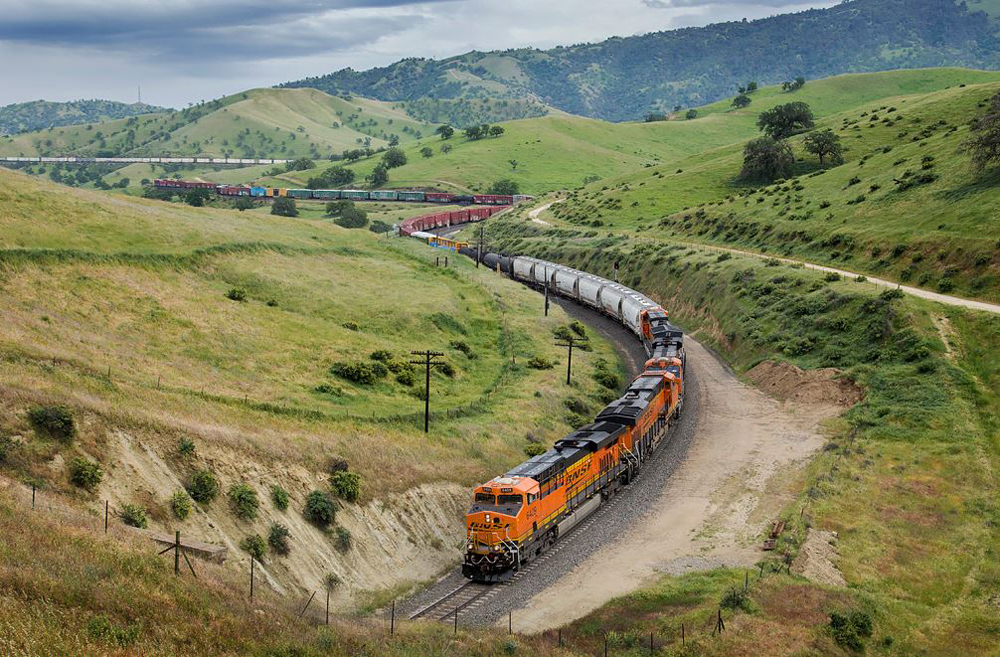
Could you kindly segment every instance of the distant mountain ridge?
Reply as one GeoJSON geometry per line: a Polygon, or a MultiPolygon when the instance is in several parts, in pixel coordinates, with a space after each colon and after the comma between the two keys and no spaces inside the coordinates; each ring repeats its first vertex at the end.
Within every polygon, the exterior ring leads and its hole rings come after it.
{"type": "Polygon", "coordinates": [[[170,111],[165,108],[139,103],[130,104],[114,101],[94,99],[90,100],[81,100],[66,102],[57,102],[41,100],[12,104],[0,107],[0,134],[14,134],[68,125],[98,122],[157,112],[170,111]]]}
{"type": "Polygon", "coordinates": [[[738,86],[752,79],[767,85],[802,76],[812,79],[844,73],[941,66],[1000,68],[999,28],[988,12],[955,0],[854,0],[826,9],[817,9],[751,21],[731,22],[608,40],[546,50],[526,49],[497,52],[473,52],[442,60],[408,58],[388,66],[358,72],[349,68],[326,75],[283,84],[288,87],[312,87],[334,94],[356,94],[404,104],[412,114],[428,121],[450,120],[465,125],[461,111],[470,101],[488,105],[479,120],[502,120],[514,118],[507,109],[516,107],[519,114],[544,113],[550,107],[576,114],[616,121],[637,119],[647,112],[700,105],[734,94],[738,86]]]}

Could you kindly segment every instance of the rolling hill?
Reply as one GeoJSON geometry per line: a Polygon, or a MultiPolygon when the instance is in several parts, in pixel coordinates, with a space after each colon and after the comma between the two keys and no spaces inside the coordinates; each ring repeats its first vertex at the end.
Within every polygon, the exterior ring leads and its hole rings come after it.
{"type": "Polygon", "coordinates": [[[383,102],[356,97],[336,97],[311,89],[282,90],[255,89],[179,110],[110,121],[48,129],[0,138],[0,155],[160,155],[229,157],[324,158],[348,149],[385,146],[394,135],[403,144],[433,132],[428,124],[415,120],[399,108],[383,102]]]}
{"type": "MultiPolygon", "coordinates": [[[[524,49],[499,52],[473,52],[442,60],[406,59],[389,66],[362,71],[346,69],[327,75],[285,83],[286,87],[312,87],[332,93],[352,93],[404,104],[412,113],[426,119],[468,125],[471,118],[447,109],[486,99],[511,103],[517,100],[539,106],[548,105],[569,113],[615,121],[636,119],[650,111],[702,105],[732,94],[738,86],[752,80],[769,85],[800,76],[819,78],[842,73],[936,66],[965,66],[988,68],[1000,66],[995,3],[946,0],[853,0],[833,7],[760,19],[669,31],[546,50],[524,49]]],[[[475,122],[513,119],[499,107],[492,115],[486,107],[475,122]]]]}
{"type": "Polygon", "coordinates": [[[843,165],[825,168],[802,148],[803,134],[790,140],[799,159],[794,178],[771,185],[748,184],[738,179],[743,143],[736,143],[614,179],[589,185],[552,208],[550,221],[563,225],[602,226],[660,239],[697,241],[798,258],[864,273],[874,273],[932,289],[994,300],[1000,297],[1000,272],[997,245],[1000,234],[994,220],[998,207],[993,173],[977,174],[959,147],[968,134],[968,124],[1000,88],[998,74],[967,71],[935,70],[848,76],[812,83],[793,95],[764,90],[747,110],[722,112],[721,106],[709,107],[707,113],[744,114],[744,120],[754,121],[759,110],[792,99],[811,103],[818,115],[817,129],[832,128],[848,149],[843,165]],[[845,99],[851,88],[862,102],[848,111],[845,99]],[[936,92],[893,94],[937,86],[936,92]],[[890,95],[871,100],[876,90],[890,95]]]}
{"type": "Polygon", "coordinates": [[[0,107],[0,134],[13,134],[75,124],[100,122],[146,114],[170,111],[165,108],[139,103],[128,104],[114,101],[100,100],[80,100],[68,102],[55,102],[39,100],[29,102],[13,104],[0,107]]]}

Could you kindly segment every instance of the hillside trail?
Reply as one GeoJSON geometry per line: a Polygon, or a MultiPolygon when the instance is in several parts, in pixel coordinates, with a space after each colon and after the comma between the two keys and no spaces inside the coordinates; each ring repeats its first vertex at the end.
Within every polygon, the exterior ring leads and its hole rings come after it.
{"type": "Polygon", "coordinates": [[[758,543],[767,526],[794,495],[794,480],[809,458],[824,445],[819,423],[842,412],[844,408],[828,401],[835,397],[819,394],[804,402],[780,401],[739,380],[730,368],[690,337],[685,341],[690,363],[695,364],[700,401],[692,445],[650,511],[619,538],[591,554],[551,586],[528,600],[515,614],[518,627],[525,632],[538,632],[565,625],[615,598],[652,583],[663,574],[676,574],[725,566],[752,568],[762,555],[758,543]]]}
{"type": "Polygon", "coordinates": [[[552,226],[549,222],[539,219],[538,216],[553,205],[562,201],[564,199],[557,199],[542,205],[528,212],[528,216],[532,222],[545,226],[552,226]]]}
{"type": "Polygon", "coordinates": [[[963,298],[922,289],[875,277],[865,273],[854,272],[798,260],[774,256],[764,253],[685,241],[676,241],[675,243],[727,252],[764,258],[773,258],[784,264],[790,264],[801,265],[805,268],[823,272],[836,273],[845,277],[854,278],[862,275],[866,277],[867,281],[875,285],[896,288],[907,294],[947,305],[1000,314],[1000,304],[996,304],[963,298]]]}

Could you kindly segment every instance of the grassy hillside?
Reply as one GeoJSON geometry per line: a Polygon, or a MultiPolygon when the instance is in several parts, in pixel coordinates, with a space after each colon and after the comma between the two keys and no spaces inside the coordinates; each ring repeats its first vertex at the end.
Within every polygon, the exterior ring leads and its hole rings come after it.
{"type": "Polygon", "coordinates": [[[404,144],[431,132],[428,125],[412,118],[401,109],[386,103],[358,97],[336,97],[311,89],[284,90],[255,89],[180,110],[99,123],[55,128],[0,138],[0,155],[160,155],[264,158],[326,157],[368,144],[374,148],[385,145],[393,134],[404,144]]]}
{"type": "MultiPolygon", "coordinates": [[[[595,335],[593,351],[574,358],[574,386],[563,382],[564,353],[552,343],[553,330],[571,321],[559,310],[544,319],[538,295],[463,258],[408,240],[341,228],[316,210],[306,209],[298,219],[275,218],[263,210],[239,213],[65,188],[0,170],[0,416],[0,475],[68,496],[85,510],[134,504],[146,510],[151,526],[228,546],[233,570],[246,563],[241,543],[249,535],[267,536],[273,522],[291,528],[291,556],[266,560],[269,575],[284,592],[313,591],[330,571],[344,580],[333,601],[338,609],[364,604],[373,591],[409,586],[431,577],[457,557],[467,488],[523,460],[529,443],[549,444],[568,432],[612,393],[593,377],[602,360],[616,370],[617,355],[595,335]],[[342,461],[360,478],[357,500],[341,490],[335,527],[323,530],[303,515],[307,497],[313,490],[333,494],[329,468],[342,461]],[[206,467],[218,478],[220,499],[197,505],[187,518],[176,517],[172,500],[206,467]],[[431,377],[431,433],[423,433],[423,372],[409,363],[412,351],[427,349],[445,353],[431,377]],[[64,405],[78,429],[72,440],[58,440],[31,419],[32,410],[64,405]],[[241,518],[226,495],[237,483],[247,485],[260,502],[255,518],[241,518]],[[75,485],[71,477],[78,458],[99,464],[104,478],[91,490],[75,485]],[[271,503],[274,485],[288,492],[287,512],[271,503]],[[552,365],[541,370],[528,366],[534,356],[552,365]]],[[[428,209],[415,205],[378,204],[369,216],[389,222],[428,209]]]]}
{"type": "Polygon", "coordinates": [[[793,485],[797,494],[780,514],[790,524],[767,568],[777,566],[783,553],[795,556],[810,527],[839,532],[837,566],[847,580],[847,589],[819,585],[796,576],[770,575],[758,584],[753,572],[751,596],[745,607],[723,609],[728,630],[718,639],[708,636],[721,602],[729,589],[743,586],[744,571],[718,570],[668,579],[616,602],[567,629],[575,648],[593,655],[609,629],[616,649],[641,648],[651,630],[678,652],[681,622],[687,625],[689,649],[701,654],[842,654],[829,628],[830,612],[864,611],[873,622],[872,638],[861,638],[873,651],[894,654],[977,654],[991,651],[1000,632],[995,611],[997,530],[997,467],[1000,463],[997,424],[1000,328],[999,318],[935,305],[854,281],[832,280],[821,273],[743,257],[621,236],[559,241],[523,220],[508,218],[495,223],[490,233],[498,248],[541,256],[607,275],[613,261],[621,261],[621,278],[663,302],[684,329],[715,348],[741,373],[765,359],[787,361],[804,368],[837,367],[864,388],[865,398],[830,427],[830,443],[793,485]]]}
{"type": "MultiPolygon", "coordinates": [[[[937,73],[916,79],[898,74],[882,74],[808,83],[800,93],[767,96],[761,107],[792,99],[815,103],[819,129],[833,128],[847,148],[844,165],[824,169],[802,148],[803,135],[790,140],[799,159],[795,178],[762,188],[737,179],[742,162],[742,142],[708,151],[675,163],[593,185],[572,194],[550,211],[557,223],[582,226],[610,226],[613,230],[642,231],[649,237],[709,242],[806,259],[860,272],[871,272],[930,288],[993,299],[998,298],[997,243],[1000,233],[993,220],[998,202],[992,174],[978,175],[958,148],[968,134],[967,124],[1000,88],[996,83],[972,83],[992,74],[955,72],[947,77],[937,73]],[[831,105],[827,87],[857,89],[860,98],[872,93],[872,87],[895,92],[915,85],[937,84],[950,79],[951,87],[927,93],[885,97],[828,115],[823,110],[831,105]],[[904,185],[922,175],[927,184],[904,185]]],[[[845,104],[834,94],[837,110],[845,104]]]]}
{"type": "Polygon", "coordinates": [[[99,122],[158,112],[170,111],[165,108],[139,103],[128,104],[114,101],[100,100],[82,100],[66,102],[54,102],[40,100],[7,105],[0,108],[0,133],[13,134],[87,122],[99,122]]]}

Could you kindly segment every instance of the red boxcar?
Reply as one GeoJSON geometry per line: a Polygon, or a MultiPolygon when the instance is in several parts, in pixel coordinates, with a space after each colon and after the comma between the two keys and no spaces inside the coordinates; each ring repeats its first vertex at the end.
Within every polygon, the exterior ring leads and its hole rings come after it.
{"type": "Polygon", "coordinates": [[[513,202],[513,197],[509,195],[476,195],[472,197],[476,204],[491,205],[511,205],[513,202]]]}
{"type": "Polygon", "coordinates": [[[450,193],[425,193],[425,200],[429,202],[446,203],[450,203],[454,201],[455,195],[450,193]]]}

